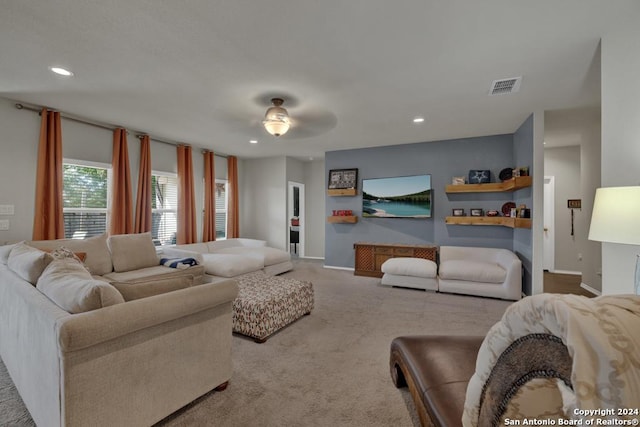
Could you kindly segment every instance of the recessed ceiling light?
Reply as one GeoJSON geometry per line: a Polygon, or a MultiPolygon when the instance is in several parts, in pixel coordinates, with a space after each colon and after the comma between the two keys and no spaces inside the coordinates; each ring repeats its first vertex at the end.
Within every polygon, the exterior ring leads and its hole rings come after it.
{"type": "Polygon", "coordinates": [[[413,120],[414,123],[422,123],[426,120],[422,117],[415,117],[413,120]]]}
{"type": "Polygon", "coordinates": [[[252,144],[256,144],[259,142],[256,140],[250,140],[249,142],[252,144]]]}
{"type": "Polygon", "coordinates": [[[59,67],[49,67],[50,70],[55,73],[62,76],[68,77],[73,76],[73,72],[70,71],[66,69],[59,67]]]}

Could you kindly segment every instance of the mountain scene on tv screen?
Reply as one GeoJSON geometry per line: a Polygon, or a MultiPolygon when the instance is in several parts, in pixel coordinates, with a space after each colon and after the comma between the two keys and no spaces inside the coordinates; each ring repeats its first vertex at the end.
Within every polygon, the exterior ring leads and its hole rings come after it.
{"type": "Polygon", "coordinates": [[[431,201],[430,176],[412,176],[410,177],[387,178],[363,180],[363,217],[400,218],[426,218],[431,217],[431,201]]]}

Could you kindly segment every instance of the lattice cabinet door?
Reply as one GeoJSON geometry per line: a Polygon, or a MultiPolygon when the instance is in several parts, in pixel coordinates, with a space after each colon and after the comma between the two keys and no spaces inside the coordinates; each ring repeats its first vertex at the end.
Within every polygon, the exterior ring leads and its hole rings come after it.
{"type": "Polygon", "coordinates": [[[375,276],[376,270],[375,265],[374,246],[369,245],[354,244],[355,254],[355,274],[362,275],[375,276]]]}

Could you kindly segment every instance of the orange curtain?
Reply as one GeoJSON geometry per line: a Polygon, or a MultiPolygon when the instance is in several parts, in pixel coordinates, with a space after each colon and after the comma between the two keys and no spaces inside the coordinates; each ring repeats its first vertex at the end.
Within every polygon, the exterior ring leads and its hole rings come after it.
{"type": "Polygon", "coordinates": [[[152,231],[152,174],[151,163],[150,140],[149,135],[143,135],[140,142],[140,160],[137,193],[135,220],[135,233],[143,233],[152,231]]]}
{"type": "Polygon", "coordinates": [[[62,139],[60,112],[50,112],[44,107],[41,112],[41,124],[36,177],[36,188],[35,211],[33,231],[33,240],[51,240],[64,238],[63,193],[62,139]]]}
{"type": "Polygon", "coordinates": [[[195,194],[193,178],[192,151],[190,146],[181,145],[177,147],[178,169],[178,213],[177,236],[177,244],[188,244],[197,242],[195,206],[195,194]]]}
{"type": "Polygon", "coordinates": [[[116,128],[113,134],[113,144],[112,167],[113,179],[111,201],[110,226],[109,229],[111,235],[132,233],[134,228],[133,223],[132,209],[133,205],[132,200],[132,193],[126,129],[116,128]]]}
{"type": "Polygon", "coordinates": [[[202,242],[214,241],[216,238],[216,217],[215,194],[215,157],[213,152],[209,151],[203,153],[204,159],[204,212],[202,242]]]}
{"type": "Polygon", "coordinates": [[[235,156],[229,156],[227,160],[228,164],[228,192],[227,223],[227,229],[226,238],[235,238],[239,237],[239,201],[238,182],[237,159],[235,156]]]}

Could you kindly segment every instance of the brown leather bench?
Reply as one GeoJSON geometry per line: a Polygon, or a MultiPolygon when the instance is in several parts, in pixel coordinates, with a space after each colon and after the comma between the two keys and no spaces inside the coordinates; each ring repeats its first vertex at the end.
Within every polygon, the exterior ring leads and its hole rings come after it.
{"type": "Polygon", "coordinates": [[[462,426],[462,415],[468,382],[474,373],[477,355],[484,337],[472,336],[402,336],[394,339],[391,344],[390,366],[391,374],[395,386],[399,388],[408,386],[422,425],[427,426],[462,426]]]}

